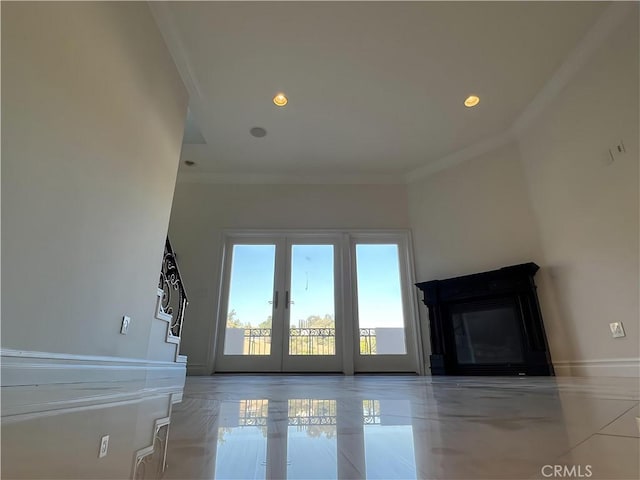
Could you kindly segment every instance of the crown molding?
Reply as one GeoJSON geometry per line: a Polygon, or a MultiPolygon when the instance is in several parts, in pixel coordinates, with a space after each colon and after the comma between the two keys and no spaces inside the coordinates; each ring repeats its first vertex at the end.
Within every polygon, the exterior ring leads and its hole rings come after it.
{"type": "Polygon", "coordinates": [[[436,173],[462,163],[483,154],[497,149],[505,145],[514,140],[514,138],[510,130],[508,130],[499,134],[480,141],[465,148],[440,158],[414,170],[405,175],[405,183],[410,184],[425,178],[436,173]]]}
{"type": "Polygon", "coordinates": [[[604,42],[611,33],[626,19],[630,16],[638,16],[634,10],[637,2],[613,2],[600,16],[543,87],[513,123],[510,129],[516,137],[520,136],[532,123],[556,98],[588,61],[593,54],[604,42]]]}
{"type": "Polygon", "coordinates": [[[339,185],[363,185],[406,184],[403,174],[319,174],[315,175],[307,174],[274,174],[252,173],[186,173],[178,172],[177,183],[224,184],[291,184],[324,185],[330,184],[339,185]]]}
{"type": "MultiPolygon", "coordinates": [[[[170,53],[174,63],[189,95],[189,110],[196,119],[200,119],[204,117],[200,107],[203,103],[203,98],[202,91],[191,66],[184,44],[172,19],[170,8],[170,2],[160,1],[150,1],[148,4],[152,15],[170,53]]],[[[206,143],[207,139],[205,134],[200,128],[200,133],[203,137],[206,143]]]]}

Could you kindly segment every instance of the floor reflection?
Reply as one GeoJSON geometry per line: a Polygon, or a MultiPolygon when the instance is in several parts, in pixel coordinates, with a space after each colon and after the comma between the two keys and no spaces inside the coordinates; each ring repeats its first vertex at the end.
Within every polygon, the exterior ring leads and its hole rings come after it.
{"type": "Polygon", "coordinates": [[[155,479],[164,476],[172,406],[179,401],[182,395],[174,393],[150,396],[124,401],[32,413],[2,418],[2,478],[12,479],[61,478],[155,479]],[[107,454],[100,458],[99,451],[102,437],[109,435],[107,454]]]}
{"type": "Polygon", "coordinates": [[[417,478],[412,420],[407,414],[412,410],[409,399],[385,400],[335,399],[297,398],[270,402],[266,399],[248,399],[224,401],[220,405],[218,432],[213,478],[221,479],[276,478],[301,479],[335,479],[345,467],[339,468],[338,462],[347,463],[349,468],[356,468],[359,478],[417,478]],[[358,421],[351,429],[338,431],[338,416],[341,408],[349,415],[358,410],[361,414],[352,417],[358,421]],[[348,455],[338,455],[338,441],[343,449],[348,455]],[[360,443],[364,448],[351,448],[360,443]],[[358,456],[352,452],[364,452],[358,456]]]}
{"type": "Polygon", "coordinates": [[[539,378],[465,378],[301,376],[223,376],[188,379],[185,391],[100,405],[3,416],[2,421],[2,478],[205,479],[398,479],[421,478],[456,479],[539,479],[544,465],[590,466],[591,479],[637,478],[640,442],[636,419],[640,415],[637,383],[601,384],[591,380],[539,378]],[[108,455],[98,458],[100,438],[109,434],[108,455]]]}
{"type": "Polygon", "coordinates": [[[365,444],[365,466],[366,478],[376,479],[405,478],[417,478],[412,419],[405,416],[411,409],[410,400],[363,400],[363,417],[365,444]]]}

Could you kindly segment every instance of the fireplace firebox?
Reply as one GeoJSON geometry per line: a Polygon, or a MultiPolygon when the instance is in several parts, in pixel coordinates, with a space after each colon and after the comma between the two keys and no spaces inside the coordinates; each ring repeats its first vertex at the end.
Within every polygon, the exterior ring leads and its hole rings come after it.
{"type": "Polygon", "coordinates": [[[417,283],[424,296],[423,301],[428,308],[431,346],[430,365],[432,375],[554,375],[533,275],[540,269],[534,262],[501,268],[497,270],[448,279],[417,283]]]}

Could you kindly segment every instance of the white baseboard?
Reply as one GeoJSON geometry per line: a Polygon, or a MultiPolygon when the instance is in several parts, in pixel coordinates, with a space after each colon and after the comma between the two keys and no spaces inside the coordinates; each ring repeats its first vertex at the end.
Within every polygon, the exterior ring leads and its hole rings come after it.
{"type": "Polygon", "coordinates": [[[620,359],[592,360],[570,361],[557,361],[553,362],[555,372],[557,376],[572,376],[595,377],[605,376],[610,377],[640,377],[640,358],[622,358],[620,359]]]}
{"type": "Polygon", "coordinates": [[[179,393],[183,390],[186,373],[186,363],[152,361],[119,357],[109,357],[53,353],[6,349],[1,349],[2,418],[4,423],[7,417],[29,415],[52,411],[94,407],[103,404],[133,400],[144,396],[171,393],[179,393]]]}

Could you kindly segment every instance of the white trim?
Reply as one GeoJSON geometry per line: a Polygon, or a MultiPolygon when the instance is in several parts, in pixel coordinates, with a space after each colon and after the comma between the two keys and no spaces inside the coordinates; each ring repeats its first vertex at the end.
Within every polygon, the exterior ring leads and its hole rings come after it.
{"type": "Polygon", "coordinates": [[[421,358],[422,350],[419,346],[421,343],[418,312],[416,308],[417,300],[413,268],[412,244],[409,230],[391,233],[387,232],[349,232],[351,281],[351,297],[353,341],[352,345],[354,360],[353,367],[355,371],[360,373],[373,372],[414,372],[422,375],[424,371],[421,358]],[[401,290],[401,299],[404,316],[404,325],[406,353],[397,355],[363,355],[359,354],[357,271],[355,248],[357,244],[388,244],[396,244],[398,248],[398,262],[401,290]]]}
{"type": "Polygon", "coordinates": [[[186,363],[167,362],[119,357],[111,357],[6,349],[1,349],[2,371],[2,411],[3,423],[7,417],[31,417],[54,412],[96,408],[101,405],[133,400],[153,394],[179,392],[183,387],[186,374],[186,363]]]}
{"type": "Polygon", "coordinates": [[[45,386],[63,384],[131,382],[145,382],[150,379],[161,381],[166,378],[181,377],[185,369],[185,363],[180,363],[133,359],[121,357],[107,357],[13,350],[9,349],[1,349],[2,368],[2,387],[16,387],[45,386]]]}
{"type": "Polygon", "coordinates": [[[506,131],[499,134],[475,143],[461,150],[459,150],[411,171],[405,175],[405,183],[410,184],[447,169],[477,157],[481,155],[495,150],[505,145],[514,140],[514,137],[511,131],[506,131]]]}
{"type": "Polygon", "coordinates": [[[176,363],[187,363],[188,357],[185,355],[178,355],[176,361],[176,363]]]}
{"type": "MultiPolygon", "coordinates": [[[[170,403],[168,416],[155,420],[152,432],[152,444],[139,450],[135,453],[133,463],[131,475],[132,480],[136,478],[137,470],[140,462],[146,457],[154,453],[156,436],[161,427],[170,425],[171,419],[170,417],[171,413],[171,405],[170,403]]],[[[169,433],[167,430],[167,436],[164,440],[164,449],[162,461],[164,467],[166,460],[166,451],[169,433]]]]}
{"type": "Polygon", "coordinates": [[[166,313],[162,311],[162,300],[164,293],[162,289],[158,288],[157,291],[157,296],[158,298],[156,306],[155,318],[161,320],[171,323],[172,319],[172,315],[166,313]]]}
{"type": "Polygon", "coordinates": [[[187,357],[179,354],[180,338],[173,335],[171,331],[171,325],[173,318],[173,316],[162,311],[162,300],[164,293],[161,288],[157,288],[157,295],[155,317],[157,319],[167,323],[166,328],[165,342],[170,343],[175,345],[175,354],[174,361],[178,363],[186,363],[187,357]]]}
{"type": "Polygon", "coordinates": [[[513,123],[511,129],[514,135],[520,135],[555,99],[559,93],[574,77],[606,39],[629,15],[633,15],[634,6],[635,2],[612,2],[585,35],[530,103],[513,123]]]}
{"type": "Polygon", "coordinates": [[[178,171],[177,183],[222,184],[273,184],[340,185],[351,185],[406,184],[404,175],[400,173],[392,174],[378,174],[372,173],[356,174],[352,173],[338,174],[321,174],[317,175],[303,174],[238,173],[219,173],[207,172],[197,173],[178,171]]]}
{"type": "MultiPolygon", "coordinates": [[[[222,232],[222,257],[220,279],[218,290],[218,307],[212,329],[222,330],[223,317],[226,313],[227,287],[230,263],[229,249],[234,240],[240,239],[244,242],[276,241],[285,238],[299,240],[323,240],[332,243],[337,250],[339,264],[335,271],[337,285],[341,282],[344,291],[352,291],[355,280],[352,269],[351,252],[351,241],[356,238],[360,241],[376,243],[389,242],[398,244],[402,283],[409,289],[403,301],[407,322],[407,350],[412,366],[407,369],[406,356],[398,356],[394,371],[412,371],[424,375],[424,368],[422,342],[420,338],[419,307],[416,292],[412,287],[415,280],[411,233],[409,229],[227,229],[222,232]]],[[[354,372],[353,340],[355,301],[350,294],[336,297],[336,315],[343,314],[343,333],[342,372],[351,376],[354,372]]],[[[187,366],[189,375],[206,375],[219,370],[220,357],[223,347],[222,335],[211,336],[207,365],[196,364],[187,366]],[[209,359],[213,360],[213,364],[209,364],[209,359]]]]}
{"type": "MultiPolygon", "coordinates": [[[[169,4],[166,2],[148,2],[151,12],[170,52],[179,74],[181,77],[190,96],[190,104],[196,107],[203,104],[202,100],[203,96],[198,82],[193,74],[184,45],[173,22],[169,4]]],[[[193,108],[191,110],[193,114],[193,108]]]]}
{"type": "Polygon", "coordinates": [[[135,358],[108,356],[82,355],[77,354],[46,352],[14,349],[6,348],[0,348],[0,357],[1,355],[3,366],[8,358],[25,358],[55,360],[63,360],[69,362],[76,362],[96,364],[106,363],[108,365],[113,364],[146,367],[144,368],[156,366],[161,367],[176,366],[173,362],[150,360],[135,358]]]}
{"type": "Polygon", "coordinates": [[[553,363],[555,372],[557,376],[584,376],[589,377],[593,376],[622,377],[629,377],[640,378],[640,358],[619,358],[617,359],[589,360],[563,361],[554,361],[553,363]]]}

